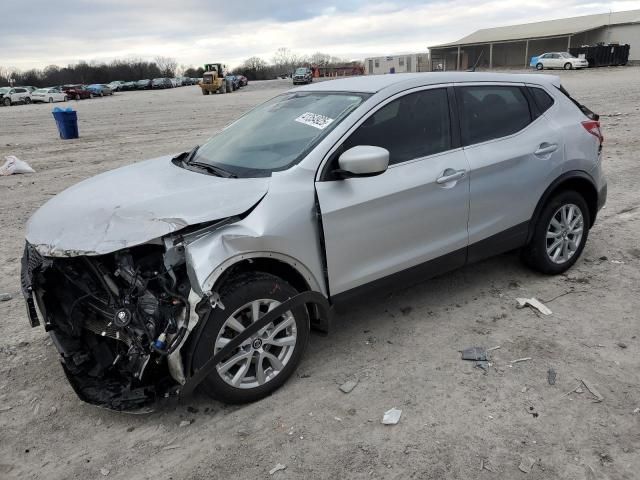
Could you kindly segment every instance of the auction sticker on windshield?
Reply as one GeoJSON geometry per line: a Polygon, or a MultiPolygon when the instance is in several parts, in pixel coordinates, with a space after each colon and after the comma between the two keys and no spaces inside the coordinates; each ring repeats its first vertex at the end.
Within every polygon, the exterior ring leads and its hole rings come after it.
{"type": "Polygon", "coordinates": [[[314,127],[322,130],[332,123],[334,119],[328,117],[320,114],[316,114],[309,112],[305,112],[305,113],[296,118],[295,121],[300,123],[314,127]]]}

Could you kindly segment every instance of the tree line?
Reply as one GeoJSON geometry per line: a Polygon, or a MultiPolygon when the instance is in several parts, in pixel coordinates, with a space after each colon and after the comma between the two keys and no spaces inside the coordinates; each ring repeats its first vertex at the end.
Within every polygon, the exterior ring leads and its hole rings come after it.
{"type": "Polygon", "coordinates": [[[50,65],[42,69],[32,69],[24,71],[0,66],[0,86],[12,84],[17,85],[27,85],[41,87],[69,84],[79,84],[108,83],[115,80],[132,81],[162,77],[173,77],[180,73],[184,76],[200,77],[202,69],[187,68],[183,66],[179,67],[175,59],[167,57],[156,57],[154,61],[147,61],[140,59],[116,60],[109,63],[102,63],[81,61],[75,64],[62,67],[55,65],[50,65]]]}
{"type": "MultiPolygon", "coordinates": [[[[40,87],[69,84],[107,83],[117,80],[126,81],[181,76],[199,78],[203,76],[204,71],[202,67],[188,67],[178,64],[174,58],[158,56],[152,61],[138,59],[116,60],[106,63],[80,61],[76,64],[60,67],[52,64],[42,69],[32,69],[24,71],[0,66],[0,86],[12,85],[27,85],[40,87]]],[[[339,66],[350,62],[345,59],[319,52],[309,56],[299,55],[286,48],[279,48],[269,62],[258,56],[248,58],[238,67],[232,73],[244,75],[250,80],[260,80],[271,79],[290,74],[297,68],[314,66],[323,67],[339,66]]],[[[223,59],[213,59],[224,64],[223,59]]]]}
{"type": "Polygon", "coordinates": [[[322,67],[334,67],[352,63],[349,60],[321,52],[317,52],[311,55],[299,55],[284,47],[277,50],[269,63],[262,58],[257,56],[251,57],[244,61],[242,65],[234,69],[233,73],[246,76],[250,80],[259,80],[274,79],[286,75],[290,75],[297,67],[309,67],[313,66],[322,67]]]}

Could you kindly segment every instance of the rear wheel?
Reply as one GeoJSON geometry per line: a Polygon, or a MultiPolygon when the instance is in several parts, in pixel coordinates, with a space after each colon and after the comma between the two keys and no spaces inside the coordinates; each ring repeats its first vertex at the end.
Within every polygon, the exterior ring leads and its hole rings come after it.
{"type": "Polygon", "coordinates": [[[549,200],[543,209],[537,221],[532,239],[522,252],[523,261],[532,268],[546,274],[559,274],[567,270],[577,261],[583,250],[587,240],[590,224],[588,207],[582,195],[574,191],[565,191],[556,195],[549,200]]]}
{"type": "Polygon", "coordinates": [[[564,69],[567,70],[571,70],[572,68],[572,64],[569,62],[568,62],[564,64],[564,69]]]}
{"type": "MultiPolygon", "coordinates": [[[[305,306],[300,306],[289,311],[245,341],[218,364],[215,371],[206,378],[201,385],[204,391],[211,396],[227,403],[243,403],[255,401],[268,395],[281,386],[291,376],[301,359],[309,339],[309,317],[305,306]]],[[[194,354],[194,368],[200,367],[247,327],[283,302],[299,293],[292,286],[279,277],[262,273],[247,273],[238,276],[227,284],[220,292],[220,299],[224,309],[217,307],[210,311],[194,354]]]]}
{"type": "Polygon", "coordinates": [[[539,70],[543,70],[544,67],[542,63],[537,63],[536,65],[536,69],[539,70]]]}

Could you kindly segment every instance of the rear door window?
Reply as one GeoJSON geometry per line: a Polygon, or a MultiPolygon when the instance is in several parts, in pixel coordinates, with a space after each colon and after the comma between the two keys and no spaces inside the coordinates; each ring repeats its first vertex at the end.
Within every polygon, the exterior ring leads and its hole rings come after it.
{"type": "Polygon", "coordinates": [[[463,142],[466,146],[511,135],[523,129],[532,122],[532,117],[527,100],[521,88],[517,86],[507,86],[488,85],[480,86],[456,87],[460,113],[463,142]]]}
{"type": "Polygon", "coordinates": [[[390,153],[389,164],[396,164],[445,151],[451,148],[451,131],[448,98],[446,88],[437,88],[411,93],[397,99],[387,104],[372,115],[343,143],[343,151],[358,145],[368,145],[377,146],[387,149],[390,153]]]}

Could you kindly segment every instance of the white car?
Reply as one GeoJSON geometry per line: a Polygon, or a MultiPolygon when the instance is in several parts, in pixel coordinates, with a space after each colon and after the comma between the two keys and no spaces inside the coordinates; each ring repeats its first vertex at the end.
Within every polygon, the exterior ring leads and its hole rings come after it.
{"type": "Polygon", "coordinates": [[[552,52],[550,53],[545,53],[539,56],[538,57],[537,62],[535,66],[537,70],[550,69],[556,68],[557,69],[563,69],[567,70],[584,68],[588,68],[589,64],[587,60],[583,58],[577,58],[567,52],[552,52]]]}
{"type": "Polygon", "coordinates": [[[30,91],[23,87],[2,87],[0,90],[0,105],[9,106],[18,103],[23,103],[27,104],[31,103],[31,96],[30,91]]]}
{"type": "Polygon", "coordinates": [[[46,102],[50,103],[57,102],[66,102],[68,99],[67,95],[59,89],[54,87],[50,87],[48,88],[41,88],[34,91],[31,95],[31,100],[33,103],[40,102],[46,102]]]}

